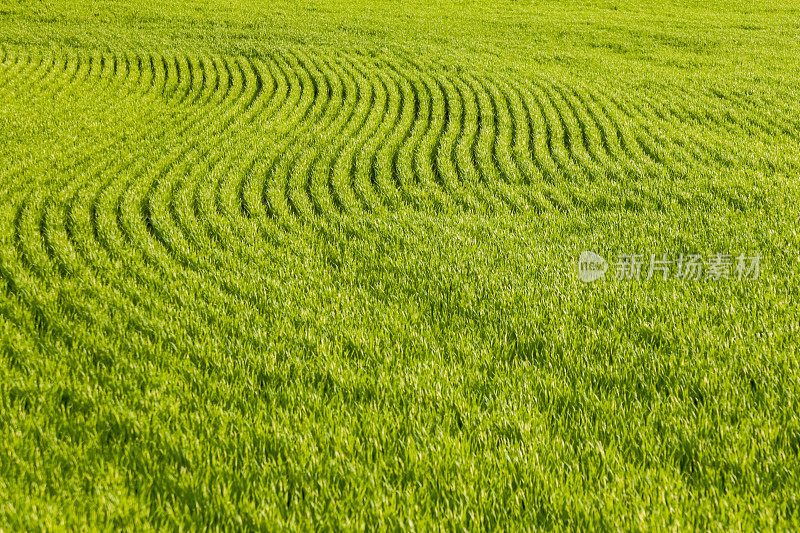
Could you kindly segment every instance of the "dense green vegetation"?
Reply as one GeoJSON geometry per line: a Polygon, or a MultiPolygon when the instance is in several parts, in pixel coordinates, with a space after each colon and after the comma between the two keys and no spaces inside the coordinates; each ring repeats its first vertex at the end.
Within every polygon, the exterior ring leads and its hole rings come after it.
{"type": "Polygon", "coordinates": [[[800,203],[800,10],[791,2],[694,2],[572,1],[296,2],[256,0],[0,2],[0,530],[82,528],[361,529],[368,528],[797,529],[800,525],[800,203]],[[757,280],[616,280],[612,275],[588,285],[577,279],[578,255],[589,249],[610,259],[622,254],[761,254],[762,270],[757,280]]]}

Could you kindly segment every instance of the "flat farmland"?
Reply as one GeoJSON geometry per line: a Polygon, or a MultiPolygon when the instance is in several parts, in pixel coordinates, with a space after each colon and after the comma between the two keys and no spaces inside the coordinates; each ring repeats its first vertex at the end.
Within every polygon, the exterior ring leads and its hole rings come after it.
{"type": "Polygon", "coordinates": [[[800,524],[800,10],[791,2],[552,0],[392,2],[223,0],[0,2],[0,531],[84,529],[368,530],[797,530],[800,524]]]}

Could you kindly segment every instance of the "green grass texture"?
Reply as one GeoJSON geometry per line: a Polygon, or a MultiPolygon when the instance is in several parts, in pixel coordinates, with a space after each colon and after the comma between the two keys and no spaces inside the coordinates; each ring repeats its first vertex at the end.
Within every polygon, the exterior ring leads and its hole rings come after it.
{"type": "Polygon", "coordinates": [[[717,531],[800,530],[800,8],[791,1],[474,0],[390,1],[378,0],[128,0],[0,0],[0,531],[107,530],[373,531],[486,530],[717,531]],[[726,255],[760,257],[759,276],[688,279],[645,275],[651,256],[726,255]],[[578,259],[591,250],[609,261],[607,276],[588,284],[580,280],[578,259]],[[633,253],[645,258],[641,279],[617,279],[615,259],[633,253]]]}

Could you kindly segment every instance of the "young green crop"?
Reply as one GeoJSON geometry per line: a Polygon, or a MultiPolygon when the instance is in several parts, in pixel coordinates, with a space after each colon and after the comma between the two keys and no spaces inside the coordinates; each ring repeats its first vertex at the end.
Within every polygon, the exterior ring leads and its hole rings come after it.
{"type": "Polygon", "coordinates": [[[643,5],[629,0],[425,2],[169,1],[57,0],[46,5],[0,4],[0,463],[0,529],[591,529],[797,529],[800,524],[800,328],[799,291],[800,49],[794,35],[796,8],[788,1],[761,8],[745,1],[643,5]],[[729,255],[729,278],[693,281],[647,275],[651,255],[729,255]],[[608,260],[604,278],[583,284],[576,263],[585,250],[608,260]],[[640,280],[616,279],[626,253],[644,257],[640,280]],[[761,257],[758,278],[737,279],[739,254],[761,257]]]}

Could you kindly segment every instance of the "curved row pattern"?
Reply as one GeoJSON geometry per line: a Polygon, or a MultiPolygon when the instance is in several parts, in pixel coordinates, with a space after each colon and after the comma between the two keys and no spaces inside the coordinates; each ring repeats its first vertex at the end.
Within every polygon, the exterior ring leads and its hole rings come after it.
{"type": "MultiPolygon", "coordinates": [[[[34,143],[3,150],[1,202],[8,207],[0,216],[0,279],[43,320],[65,284],[94,301],[114,301],[131,310],[128,327],[147,340],[155,329],[180,335],[181,328],[155,317],[181,316],[186,328],[195,320],[229,323],[229,308],[258,317],[268,316],[262,288],[271,284],[256,266],[271,261],[269,242],[278,243],[283,232],[299,231],[306,224],[406,209],[492,213],[580,209],[596,203],[660,207],[672,192],[653,189],[674,179],[713,176],[724,170],[743,174],[796,172],[800,162],[780,149],[800,144],[797,105],[780,98],[782,93],[754,95],[727,86],[700,93],[687,88],[639,90],[633,99],[629,88],[603,81],[458,67],[398,50],[367,53],[303,45],[277,46],[256,56],[229,56],[192,50],[32,49],[0,44],[0,95],[4,120],[50,141],[46,151],[34,143]],[[203,307],[186,307],[180,295],[188,287],[207,295],[203,307]],[[224,280],[208,272],[227,272],[224,280]]],[[[71,311],[65,320],[50,320],[73,333],[89,327],[114,328],[114,316],[91,316],[76,300],[64,303],[71,311]]]]}

